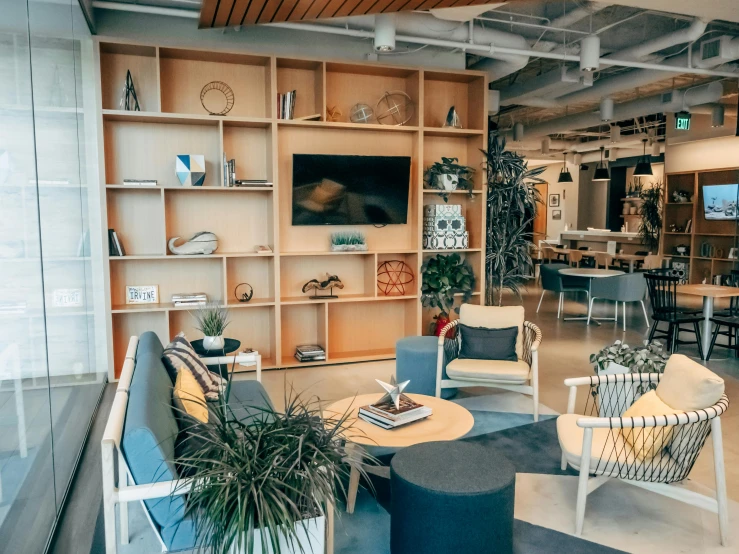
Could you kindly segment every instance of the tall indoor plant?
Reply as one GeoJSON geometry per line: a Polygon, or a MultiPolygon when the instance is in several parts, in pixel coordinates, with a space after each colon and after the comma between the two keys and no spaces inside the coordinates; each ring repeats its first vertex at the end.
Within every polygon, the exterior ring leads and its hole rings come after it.
{"type": "Polygon", "coordinates": [[[196,328],[203,333],[204,337],[203,342],[203,347],[208,350],[215,349],[222,349],[225,345],[225,340],[223,336],[226,328],[229,324],[229,317],[228,310],[224,307],[217,303],[208,303],[198,309],[195,315],[196,323],[196,328]]]}
{"type": "Polygon", "coordinates": [[[639,211],[641,217],[638,232],[642,242],[646,246],[652,251],[656,252],[659,247],[659,243],[662,226],[662,213],[664,184],[659,181],[652,184],[649,188],[643,187],[639,195],[642,201],[639,211]]]}
{"type": "Polygon", "coordinates": [[[486,158],[488,195],[487,200],[486,290],[486,305],[502,305],[504,290],[508,289],[520,298],[520,286],[533,275],[533,264],[531,256],[532,234],[531,225],[536,215],[540,194],[534,185],[545,181],[537,177],[546,169],[542,167],[530,169],[522,156],[505,149],[506,140],[496,133],[490,133],[488,143],[488,151],[482,151],[486,158]]]}
{"type": "Polygon", "coordinates": [[[436,326],[435,333],[438,337],[441,330],[449,321],[449,316],[454,307],[456,295],[461,295],[461,303],[467,302],[470,298],[474,287],[475,279],[473,270],[467,261],[462,259],[458,253],[446,255],[441,254],[428,258],[422,266],[422,293],[421,300],[424,306],[437,308],[441,311],[436,317],[436,326]]]}

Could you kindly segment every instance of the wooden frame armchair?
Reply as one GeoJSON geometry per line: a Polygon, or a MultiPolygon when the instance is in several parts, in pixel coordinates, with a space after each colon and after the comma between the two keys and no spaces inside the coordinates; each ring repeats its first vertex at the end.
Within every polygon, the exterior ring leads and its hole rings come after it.
{"type": "Polygon", "coordinates": [[[539,328],[532,323],[524,320],[523,307],[493,307],[477,306],[464,304],[460,312],[460,319],[450,323],[442,329],[438,341],[436,387],[436,396],[440,397],[442,388],[490,387],[513,391],[532,396],[533,402],[533,418],[536,423],[539,415],[538,392],[538,349],[542,339],[542,334],[539,328]],[[458,360],[466,366],[455,367],[454,363],[458,358],[461,345],[461,337],[458,331],[453,338],[446,338],[459,324],[467,321],[477,327],[489,325],[478,325],[487,313],[488,320],[495,323],[488,326],[492,329],[511,326],[518,321],[520,331],[517,346],[518,361],[514,362],[493,360],[458,360]],[[503,313],[506,315],[496,317],[489,317],[503,313]]]}

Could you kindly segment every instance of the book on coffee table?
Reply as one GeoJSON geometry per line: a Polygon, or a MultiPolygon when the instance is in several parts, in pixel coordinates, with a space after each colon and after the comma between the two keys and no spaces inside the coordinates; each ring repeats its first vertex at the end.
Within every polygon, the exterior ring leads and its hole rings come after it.
{"type": "Polygon", "coordinates": [[[401,395],[399,401],[399,407],[396,408],[393,402],[389,400],[384,402],[372,404],[364,406],[359,409],[358,416],[365,421],[369,422],[387,429],[398,427],[428,417],[432,414],[431,408],[417,403],[405,395],[401,395]]]}

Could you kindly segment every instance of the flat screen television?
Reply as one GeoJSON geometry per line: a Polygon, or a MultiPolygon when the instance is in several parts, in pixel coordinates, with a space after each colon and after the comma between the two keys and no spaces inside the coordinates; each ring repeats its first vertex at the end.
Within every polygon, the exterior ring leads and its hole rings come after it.
{"type": "Polygon", "coordinates": [[[702,189],[703,195],[704,215],[706,220],[735,220],[739,219],[737,212],[737,202],[739,194],[739,184],[723,184],[719,185],[704,185],[702,189]]]}
{"type": "Polygon", "coordinates": [[[297,226],[322,225],[407,224],[411,160],[409,156],[377,156],[293,154],[293,199],[292,224],[297,226]]]}

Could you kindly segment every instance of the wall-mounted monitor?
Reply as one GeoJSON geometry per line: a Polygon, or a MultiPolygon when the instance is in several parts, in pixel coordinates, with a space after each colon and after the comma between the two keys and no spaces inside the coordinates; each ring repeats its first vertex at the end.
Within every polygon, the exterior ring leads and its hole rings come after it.
{"type": "Polygon", "coordinates": [[[737,203],[739,195],[739,184],[723,184],[719,185],[706,185],[702,187],[703,197],[704,214],[706,220],[735,220],[739,219],[737,212],[737,203]]]}
{"type": "Polygon", "coordinates": [[[293,154],[293,200],[292,225],[323,225],[406,224],[407,220],[411,171],[411,158],[407,156],[376,156],[293,154]]]}

